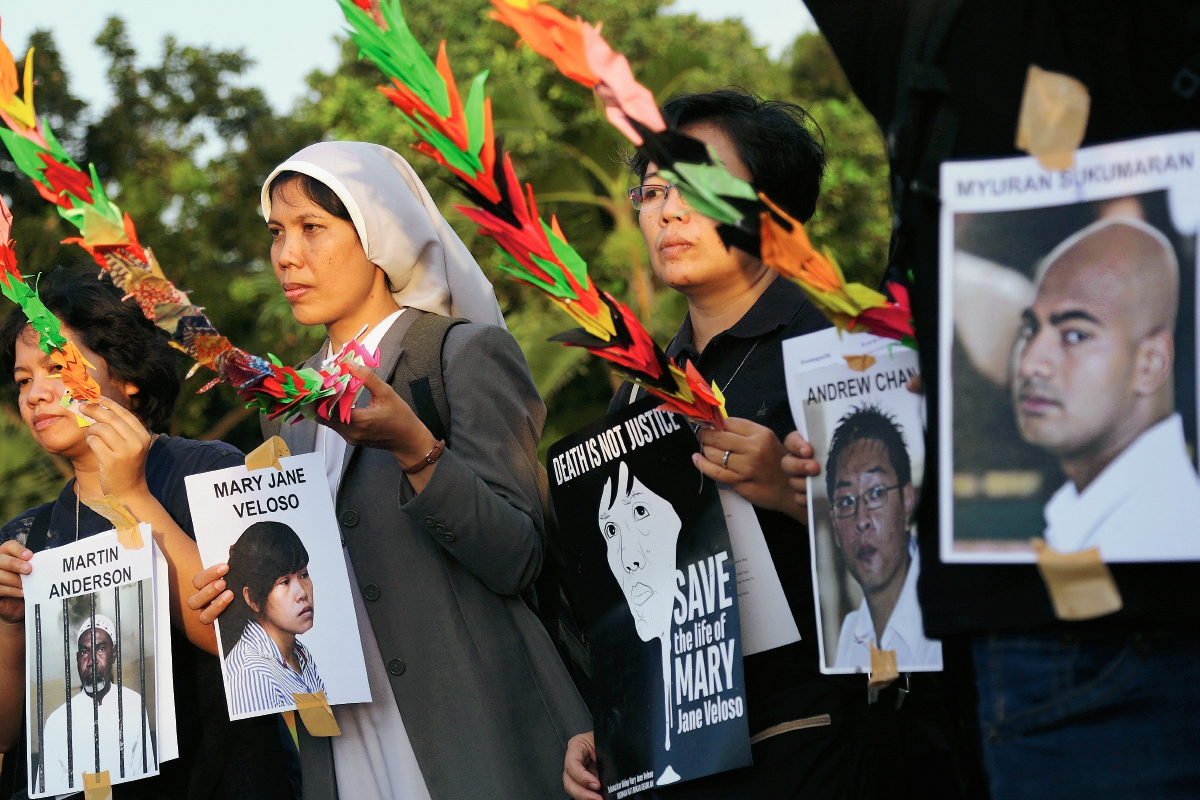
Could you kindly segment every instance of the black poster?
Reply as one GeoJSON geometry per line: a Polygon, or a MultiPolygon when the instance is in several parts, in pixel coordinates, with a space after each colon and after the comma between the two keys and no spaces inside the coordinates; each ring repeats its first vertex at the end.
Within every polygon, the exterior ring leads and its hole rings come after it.
{"type": "Polygon", "coordinates": [[[647,789],[738,768],[751,764],[734,559],[716,484],[696,470],[690,457],[700,446],[684,417],[654,409],[660,402],[650,396],[559,441],[549,452],[547,467],[559,525],[577,561],[576,576],[588,633],[593,685],[596,689],[594,726],[602,789],[606,797],[623,798],[647,789]]]}

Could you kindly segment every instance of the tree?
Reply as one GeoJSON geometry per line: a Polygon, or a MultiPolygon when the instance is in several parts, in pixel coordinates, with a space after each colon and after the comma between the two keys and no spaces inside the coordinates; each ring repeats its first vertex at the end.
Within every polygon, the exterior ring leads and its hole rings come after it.
{"type": "MultiPolygon", "coordinates": [[[[414,137],[377,87],[382,75],[346,41],[338,69],[309,76],[310,93],[285,116],[274,113],[259,90],[233,85],[251,64],[244,54],[164,41],[160,63],[140,70],[123,22],[113,17],[95,41],[109,59],[108,79],[117,100],[99,116],[74,97],[49,31],[35,32],[38,105],[77,162],[92,161],[114,200],[135,218],[142,242],[152,247],[169,276],[204,306],[221,331],[241,347],[295,364],[314,350],[324,333],[295,324],[269,265],[269,241],[257,209],[260,185],[274,166],[308,143],[329,139],[358,139],[386,145],[408,156],[438,204],[493,281],[510,329],[521,344],[550,412],[542,447],[604,414],[614,384],[606,364],[582,351],[545,341],[572,323],[538,294],[502,277],[491,241],[477,236],[470,222],[451,207],[462,200],[435,163],[408,150],[414,137]]],[[[461,91],[478,72],[488,69],[496,129],[522,178],[534,184],[544,215],[557,214],[567,237],[586,260],[597,285],[629,303],[660,343],[665,343],[681,321],[687,303],[656,280],[626,193],[633,182],[621,159],[628,143],[608,124],[593,94],[559,75],[552,65],[517,43],[513,32],[489,20],[482,0],[411,0],[403,5],[410,27],[431,55],[443,38],[461,91]]],[[[830,245],[851,277],[872,280],[882,272],[888,233],[886,163],[875,125],[851,93],[823,39],[814,33],[800,38],[787,58],[774,62],[738,21],[708,22],[691,15],[662,15],[663,0],[576,0],[558,3],[565,13],[604,22],[604,34],[661,102],[680,93],[740,85],[763,96],[791,100],[806,106],[825,132],[830,163],[812,230],[814,242],[830,245]]],[[[0,190],[12,203],[20,267],[27,274],[61,264],[91,264],[81,249],[57,244],[72,231],[0,154],[0,190]]],[[[225,439],[246,449],[259,443],[257,423],[228,388],[194,394],[209,377],[201,372],[187,382],[170,425],[172,433],[225,439]]],[[[4,449],[27,435],[10,420],[0,434],[4,449]]],[[[59,469],[43,458],[37,473],[56,485],[59,469]]]]}

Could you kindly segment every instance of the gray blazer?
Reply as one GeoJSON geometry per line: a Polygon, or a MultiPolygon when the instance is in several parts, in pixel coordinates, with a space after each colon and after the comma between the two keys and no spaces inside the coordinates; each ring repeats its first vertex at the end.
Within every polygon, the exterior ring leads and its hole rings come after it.
{"type": "MultiPolygon", "coordinates": [[[[434,800],[562,798],[564,752],[570,736],[592,729],[590,716],[542,625],[520,597],[539,573],[545,544],[536,451],[546,414],[519,346],[508,332],[496,326],[464,323],[449,330],[443,351],[444,381],[450,408],[450,440],[427,487],[417,496],[390,452],[363,447],[347,447],[336,505],[339,522],[402,717],[427,786],[434,800]]],[[[336,798],[329,741],[307,737],[301,741],[305,800],[336,798]]],[[[401,340],[417,314],[404,313],[381,340],[379,376],[389,382],[402,351],[401,340]]],[[[293,453],[313,452],[317,425],[307,419],[279,430],[293,453]]]]}

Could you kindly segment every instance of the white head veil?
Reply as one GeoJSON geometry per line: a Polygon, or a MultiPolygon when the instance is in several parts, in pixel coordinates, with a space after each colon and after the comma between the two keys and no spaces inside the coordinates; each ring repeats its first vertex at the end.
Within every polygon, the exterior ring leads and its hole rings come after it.
{"type": "Polygon", "coordinates": [[[323,142],[304,148],[271,172],[261,190],[261,207],[265,220],[270,218],[271,200],[268,190],[272,180],[282,171],[293,171],[310,176],[331,188],[346,206],[368,260],[386,272],[397,304],[447,316],[463,317],[474,322],[505,326],[493,287],[459,237],[441,215],[424,185],[405,159],[388,148],[364,142],[323,142]]]}

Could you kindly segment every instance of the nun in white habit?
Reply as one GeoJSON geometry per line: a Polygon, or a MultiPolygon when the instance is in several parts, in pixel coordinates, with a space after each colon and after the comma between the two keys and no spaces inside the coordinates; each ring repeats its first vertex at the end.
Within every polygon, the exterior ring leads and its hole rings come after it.
{"type": "MultiPolygon", "coordinates": [[[[520,596],[532,584],[542,565],[544,533],[536,451],[546,413],[518,344],[507,332],[492,287],[405,159],[387,148],[367,143],[331,142],[306,147],[273,171],[262,189],[262,210],[273,238],[272,265],[298,322],[326,326],[328,341],[305,365],[317,365],[366,326],[361,342],[382,354],[379,368],[361,371],[367,380],[349,425],[302,422],[281,427],[263,420],[264,435],[282,434],[294,453],[323,452],[351,575],[373,702],[334,707],[342,736],[331,739],[300,738],[305,800],[425,800],[563,797],[562,762],[569,737],[591,728],[590,717],[545,630],[520,596]],[[436,366],[439,347],[450,424],[435,434],[400,395],[413,396],[408,380],[423,356],[436,366]],[[452,327],[437,324],[451,316],[462,321],[452,327]]],[[[196,597],[215,597],[211,610],[220,611],[223,599],[210,585],[196,597]]]]}

